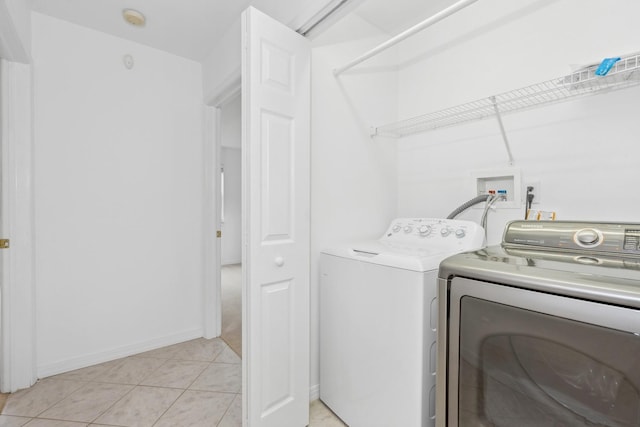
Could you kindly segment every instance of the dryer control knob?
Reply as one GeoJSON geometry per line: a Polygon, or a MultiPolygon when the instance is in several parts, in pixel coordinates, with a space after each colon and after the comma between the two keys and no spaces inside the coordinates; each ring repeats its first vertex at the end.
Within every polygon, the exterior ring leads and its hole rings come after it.
{"type": "Polygon", "coordinates": [[[402,227],[399,225],[397,224],[393,226],[392,230],[395,234],[396,233],[400,231],[402,227]]]}
{"type": "Polygon", "coordinates": [[[405,226],[404,228],[404,232],[407,233],[412,233],[410,232],[414,229],[410,226],[405,226]]]}
{"type": "Polygon", "coordinates": [[[582,229],[576,233],[576,239],[579,244],[586,246],[594,246],[598,244],[600,240],[600,235],[597,230],[591,229],[582,229]]]}
{"type": "Polygon", "coordinates": [[[451,229],[450,229],[446,227],[440,230],[440,234],[444,237],[448,236],[451,232],[451,229]]]}
{"type": "Polygon", "coordinates": [[[465,237],[466,233],[464,229],[457,229],[455,232],[455,236],[458,238],[462,238],[465,237]]]}
{"type": "Polygon", "coordinates": [[[425,236],[431,233],[432,229],[432,227],[428,225],[421,225],[418,229],[418,230],[421,235],[425,236]]]}

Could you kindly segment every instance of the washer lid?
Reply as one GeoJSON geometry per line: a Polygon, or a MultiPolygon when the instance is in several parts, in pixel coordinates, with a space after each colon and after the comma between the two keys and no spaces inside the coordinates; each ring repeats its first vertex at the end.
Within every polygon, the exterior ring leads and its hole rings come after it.
{"type": "Polygon", "coordinates": [[[361,242],[345,247],[326,249],[323,253],[364,262],[420,272],[437,270],[441,261],[448,256],[452,255],[452,251],[442,251],[442,249],[396,247],[378,240],[361,242]]]}

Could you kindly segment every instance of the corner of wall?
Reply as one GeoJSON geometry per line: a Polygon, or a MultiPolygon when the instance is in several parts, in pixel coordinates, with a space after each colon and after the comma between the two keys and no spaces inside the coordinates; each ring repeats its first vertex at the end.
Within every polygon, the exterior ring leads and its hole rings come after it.
{"type": "Polygon", "coordinates": [[[0,57],[10,61],[23,63],[27,64],[31,62],[31,13],[27,3],[23,1],[7,0],[0,0],[0,57]]]}
{"type": "Polygon", "coordinates": [[[237,82],[239,87],[241,62],[241,33],[240,16],[232,24],[224,35],[212,49],[202,63],[203,88],[204,100],[207,105],[214,105],[215,99],[230,86],[237,82]]]}

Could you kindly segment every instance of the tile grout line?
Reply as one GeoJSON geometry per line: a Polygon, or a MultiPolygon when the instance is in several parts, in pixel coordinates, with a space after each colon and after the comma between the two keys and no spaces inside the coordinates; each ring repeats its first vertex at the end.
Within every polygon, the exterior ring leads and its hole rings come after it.
{"type": "Polygon", "coordinates": [[[167,407],[157,419],[153,422],[152,427],[156,425],[163,417],[178,401],[184,394],[187,390],[188,389],[182,389],[182,393],[167,407]]]}
{"type": "Polygon", "coordinates": [[[140,354],[126,356],[103,372],[99,372],[81,379],[59,377],[64,373],[38,380],[41,383],[50,380],[72,383],[76,385],[68,394],[56,399],[44,409],[34,416],[13,415],[3,414],[7,416],[24,418],[27,424],[37,419],[56,421],[78,422],[88,426],[96,424],[97,420],[129,396],[136,388],[143,387],[179,391],[181,391],[172,402],[157,418],[152,425],[156,425],[188,390],[197,392],[216,393],[228,395],[232,395],[230,402],[222,414],[217,426],[229,413],[235,399],[242,394],[236,391],[197,389],[190,389],[207,369],[215,365],[226,366],[237,366],[238,363],[216,360],[228,350],[237,357],[235,352],[223,338],[216,337],[221,345],[219,351],[212,353],[211,357],[204,358],[198,358],[198,346],[193,353],[186,352],[188,358],[176,357],[180,352],[170,352],[169,358],[163,357],[144,356],[140,354]],[[127,391],[89,421],[81,421],[69,419],[67,414],[58,418],[42,417],[44,413],[72,396],[76,395],[88,387],[103,384],[108,384],[131,387],[127,391]],[[185,388],[157,385],[143,385],[144,381],[150,378],[171,361],[189,363],[202,363],[203,367],[191,382],[185,388]],[[163,361],[154,369],[135,383],[129,383],[117,381],[104,381],[99,378],[108,378],[108,374],[122,366],[127,360],[141,357],[163,361]],[[189,358],[191,354],[196,354],[195,359],[189,358]]]}
{"type": "MultiPolygon", "coordinates": [[[[75,389],[67,395],[63,397],[56,401],[45,409],[40,412],[33,417],[32,418],[31,416],[32,420],[37,418],[45,412],[75,393],[85,387],[89,384],[89,382],[83,381],[75,381],[73,382],[83,383],[79,387],[75,389]]],[[[46,378],[44,379],[37,379],[36,384],[43,381],[47,379],[46,378]]],[[[68,381],[70,380],[65,380],[68,381]]]]}
{"type": "MultiPolygon", "coordinates": [[[[93,384],[111,384],[128,386],[132,385],[133,386],[128,392],[123,395],[104,410],[88,423],[88,425],[94,424],[98,419],[135,390],[139,386],[142,381],[147,378],[154,372],[159,369],[166,364],[169,360],[166,360],[161,364],[154,370],[146,376],[141,379],[138,383],[134,384],[117,383],[111,382],[113,383],[100,382],[94,378],[93,384]]],[[[108,370],[103,375],[113,370],[117,367],[123,364],[126,359],[133,356],[128,356],[123,358],[122,362],[108,370]]],[[[97,379],[100,376],[96,376],[97,379]]],[[[73,421],[72,419],[67,421],[73,421]]]]}
{"type": "MultiPolygon", "coordinates": [[[[163,417],[176,403],[202,374],[210,366],[212,362],[206,362],[207,366],[203,368],[200,372],[189,384],[182,392],[175,400],[158,418],[152,425],[152,427],[156,425],[163,417]]],[[[191,361],[189,360],[179,359],[170,359],[168,360],[183,361],[191,361]]],[[[222,351],[213,358],[215,360],[222,351]]]]}
{"type": "MultiPolygon", "coordinates": [[[[97,380],[98,377],[107,373],[110,372],[124,363],[124,360],[129,356],[119,359],[115,359],[120,361],[102,373],[96,374],[89,380],[84,381],[80,380],[66,380],[61,378],[61,380],[66,381],[74,381],[84,383],[83,385],[78,388],[44,410],[35,416],[32,420],[37,419],[47,419],[59,421],[77,422],[79,421],[74,420],[50,418],[41,418],[40,415],[47,411],[51,409],[59,403],[68,398],[75,393],[91,384],[115,384],[113,383],[109,383],[101,382],[97,380]]],[[[96,419],[102,415],[101,412],[95,419],[87,423],[87,426],[93,423],[96,419]]],[[[131,390],[125,394],[125,396],[132,391],[131,390]]],[[[111,408],[112,404],[110,407],[105,410],[105,411],[111,408]]],[[[84,423],[84,420],[79,422],[84,423]]],[[[122,383],[117,385],[123,385],[122,383]]]]}
{"type": "MultiPolygon", "coordinates": [[[[96,416],[93,420],[88,423],[88,425],[95,423],[95,421],[99,418],[119,402],[132,392],[136,387],[136,385],[132,385],[134,386],[126,393],[114,402],[103,411],[96,416]]],[[[125,384],[116,384],[119,385],[127,385],[125,384]]],[[[67,420],[70,421],[74,421],[72,420],[67,420]]]]}
{"type": "Polygon", "coordinates": [[[231,401],[229,405],[216,425],[217,426],[219,426],[223,421],[225,417],[230,410],[233,405],[236,398],[237,398],[238,394],[235,394],[234,398],[231,401]]]}
{"type": "MultiPolygon", "coordinates": [[[[178,359],[167,358],[169,359],[160,359],[164,362],[151,372],[142,378],[138,383],[133,386],[133,388],[110,406],[89,423],[89,425],[94,424],[98,419],[112,408],[119,402],[123,400],[126,396],[130,394],[138,387],[151,387],[163,389],[178,390],[183,390],[163,413],[156,419],[152,425],[155,425],[162,417],[177,401],[184,393],[187,390],[177,387],[173,387],[151,386],[141,385],[144,381],[150,377],[154,373],[173,360],[180,360],[178,359]]],[[[130,385],[128,384],[119,384],[122,385],[130,385]]]]}

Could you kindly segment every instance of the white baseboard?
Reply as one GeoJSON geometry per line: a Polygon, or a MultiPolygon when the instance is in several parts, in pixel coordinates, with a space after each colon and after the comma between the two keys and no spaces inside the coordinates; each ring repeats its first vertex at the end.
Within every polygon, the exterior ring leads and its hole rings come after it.
{"type": "Polygon", "coordinates": [[[94,365],[140,353],[175,344],[193,339],[202,337],[204,332],[200,329],[189,330],[137,343],[114,348],[99,352],[75,357],[52,363],[41,365],[37,367],[37,376],[39,379],[66,372],[94,365]]]}
{"type": "Polygon", "coordinates": [[[319,399],[320,395],[320,385],[318,384],[311,386],[309,390],[309,401],[311,402],[315,400],[319,399]]]}

